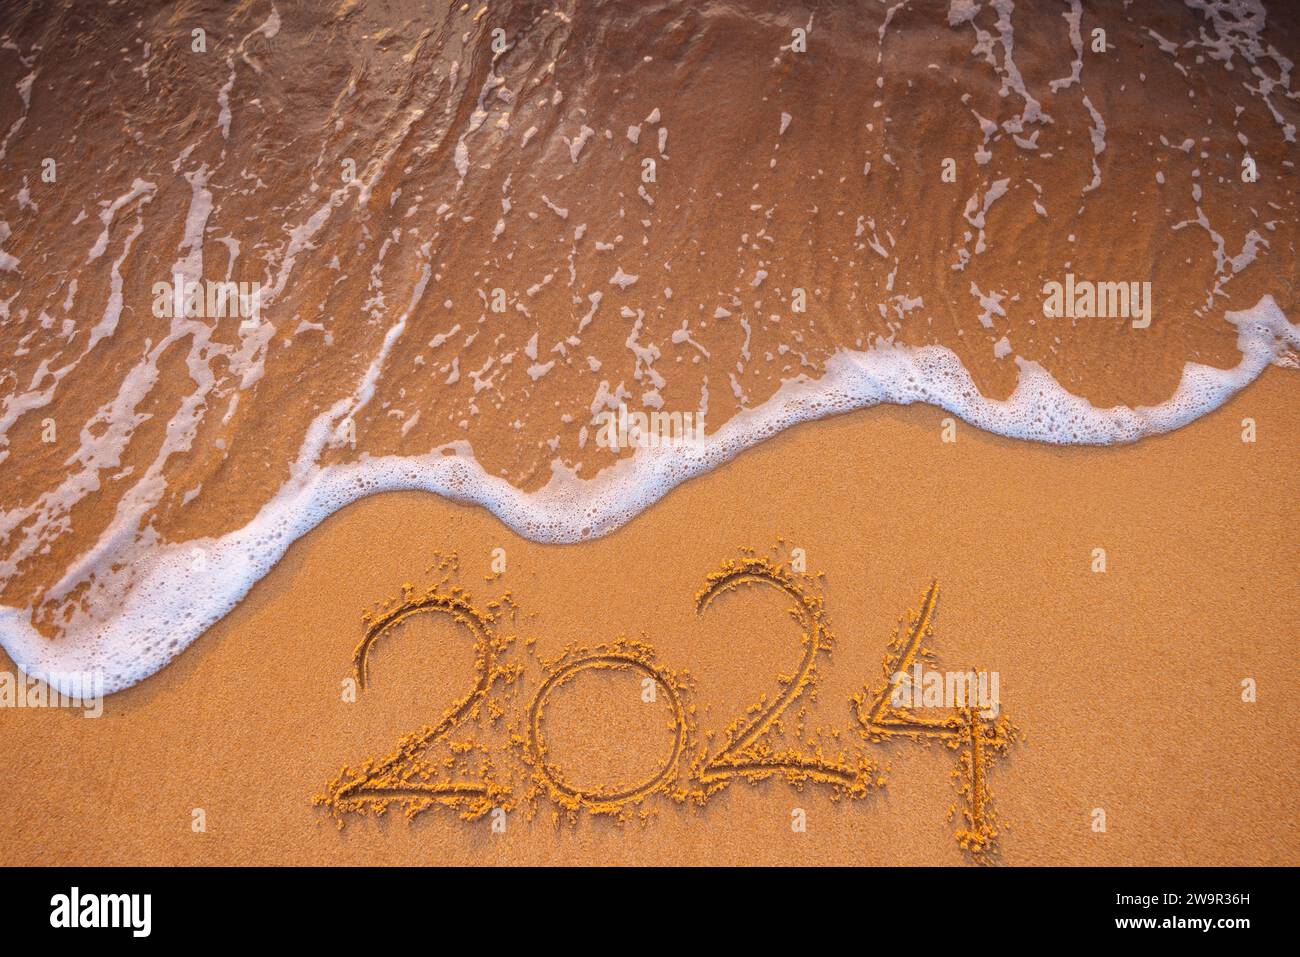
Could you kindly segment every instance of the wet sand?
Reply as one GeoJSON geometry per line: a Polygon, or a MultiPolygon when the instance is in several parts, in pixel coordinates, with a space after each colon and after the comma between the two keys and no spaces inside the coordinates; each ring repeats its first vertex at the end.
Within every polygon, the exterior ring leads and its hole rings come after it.
{"type": "MultiPolygon", "coordinates": [[[[0,710],[0,864],[572,863],[967,864],[947,812],[955,797],[952,752],[903,740],[867,747],[887,782],[860,800],[833,799],[824,786],[737,782],[698,808],[652,797],[649,820],[554,822],[547,800],[508,813],[504,834],[436,808],[416,819],[352,817],[343,829],[310,801],[343,766],[388,753],[402,733],[434,719],[472,682],[473,647],[451,623],[423,622],[375,650],[370,685],[353,704],[340,700],[368,608],[430,578],[437,555],[459,555],[459,581],[478,602],[510,592],[526,668],[520,702],[536,688],[535,658],[624,636],[652,643],[665,667],[691,673],[700,729],[722,729],[795,666],[799,634],[778,594],[742,589],[698,616],[692,603],[706,576],[744,545],[786,561],[797,546],[820,581],[836,645],[820,670],[814,721],[854,738],[847,699],[876,679],[891,630],[936,579],[941,590],[932,643],[939,668],[999,671],[1003,707],[1025,739],[990,767],[988,779],[1003,826],[997,860],[1012,864],[1300,864],[1299,680],[1292,653],[1300,621],[1295,590],[1300,384],[1288,371],[1270,370],[1250,389],[1187,429],[1122,448],[1058,448],[1003,439],[958,423],[956,443],[940,442],[942,411],[927,407],[881,407],[795,428],[683,487],[618,532],[579,546],[543,546],[516,536],[485,511],[410,492],[372,497],[335,515],[299,542],[234,612],[156,676],[107,700],[101,719],[37,708],[0,710]],[[506,573],[489,582],[493,548],[505,549],[506,573]],[[1258,442],[1241,442],[1242,418],[1256,420],[1258,442]],[[1255,678],[1259,700],[1241,701],[1241,681],[1255,678]],[[1106,549],[1107,571],[1093,573],[1093,548],[1106,549]],[[806,812],[806,833],[791,830],[793,809],[806,812]],[[1093,831],[1094,808],[1106,811],[1106,833],[1093,831]],[[205,831],[193,830],[194,809],[203,808],[205,831]]],[[[609,785],[649,775],[667,748],[663,704],[644,704],[632,675],[585,673],[548,710],[550,752],[572,782],[609,785]]]]}

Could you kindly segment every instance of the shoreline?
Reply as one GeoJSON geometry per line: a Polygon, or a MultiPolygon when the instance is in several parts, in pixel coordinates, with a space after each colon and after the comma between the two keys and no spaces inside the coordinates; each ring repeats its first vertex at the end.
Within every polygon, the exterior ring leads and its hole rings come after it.
{"type": "MultiPolygon", "coordinates": [[[[421,456],[364,458],[359,463],[320,467],[318,446],[337,425],[328,415],[317,421],[292,470],[294,475],[246,526],[222,536],[157,547],[141,561],[128,563],[132,574],[143,564],[144,574],[125,587],[124,603],[107,622],[89,622],[95,640],[70,629],[55,646],[30,623],[30,612],[0,605],[0,642],[27,673],[63,688],[61,675],[99,671],[110,694],[158,672],[177,654],[228,615],[282,558],[290,546],[339,511],[377,493],[416,490],[432,492],[454,502],[481,506],[510,528],[537,542],[572,543],[603,537],[634,520],[683,483],[698,478],[797,425],[882,405],[928,404],[990,434],[1055,445],[1119,445],[1177,431],[1217,410],[1260,378],[1283,349],[1300,347],[1300,329],[1290,323],[1271,297],[1266,295],[1253,308],[1228,314],[1239,329],[1240,361],[1229,370],[1188,363],[1174,395],[1156,407],[1096,409],[1064,390],[1043,368],[1022,361],[1018,384],[1008,400],[991,400],[979,395],[955,356],[941,347],[889,348],[839,354],[821,379],[787,381],[765,405],[735,415],[704,443],[689,443],[660,456],[645,448],[585,481],[558,467],[547,485],[531,495],[484,471],[465,442],[421,456]],[[155,622],[181,611],[167,596],[185,594],[185,623],[178,635],[174,622],[161,631],[155,622]]],[[[90,553],[100,565],[107,560],[101,539],[90,553]]]]}

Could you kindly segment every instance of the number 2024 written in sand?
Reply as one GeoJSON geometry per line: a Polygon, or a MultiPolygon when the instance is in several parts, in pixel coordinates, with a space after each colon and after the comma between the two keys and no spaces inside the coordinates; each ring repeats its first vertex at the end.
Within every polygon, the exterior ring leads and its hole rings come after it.
{"type": "Polygon", "coordinates": [[[897,705],[891,696],[891,676],[933,660],[931,641],[939,587],[933,582],[908,623],[896,629],[883,658],[881,683],[849,698],[852,734],[806,728],[806,706],[814,691],[820,660],[829,655],[834,640],[815,581],[765,557],[746,553],[710,574],[695,598],[696,613],[704,614],[718,596],[751,588],[774,588],[793,601],[789,613],[802,630],[803,655],[793,676],[778,676],[779,693],[759,700],[720,734],[699,731],[689,676],[661,665],[651,645],[626,638],[590,647],[573,647],[542,665],[543,676],[523,708],[524,666],[508,661],[516,637],[502,635],[498,625],[518,612],[509,596],[479,608],[462,589],[437,585],[420,595],[408,586],[401,601],[369,620],[353,658],[357,684],[366,687],[370,655],[376,643],[415,615],[447,615],[473,638],[476,654],[473,687],[436,721],[404,736],[390,754],[342,770],[314,800],[342,825],[347,814],[384,813],[397,804],[411,818],[435,807],[451,808],[467,821],[523,804],[534,810],[540,798],[553,803],[556,819],[576,820],[578,813],[649,817],[648,802],[656,798],[699,807],[730,784],[780,778],[799,789],[809,785],[829,788],[833,797],[862,798],[885,781],[868,751],[893,739],[940,743],[955,753],[957,798],[949,812],[953,818],[961,805],[955,840],[976,860],[995,854],[999,829],[988,784],[988,766],[1017,740],[1020,734],[1005,715],[990,718],[975,708],[926,709],[933,717],[897,705]],[[576,786],[550,755],[545,728],[548,702],[580,674],[628,673],[669,705],[671,746],[647,780],[603,786],[576,786]],[[473,730],[504,741],[490,746],[473,730]]]}

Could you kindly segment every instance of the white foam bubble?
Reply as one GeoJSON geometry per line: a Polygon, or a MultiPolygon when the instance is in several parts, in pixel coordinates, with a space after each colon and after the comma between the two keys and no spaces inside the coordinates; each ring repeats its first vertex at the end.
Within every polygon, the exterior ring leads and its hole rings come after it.
{"type": "MultiPolygon", "coordinates": [[[[1041,365],[1019,358],[1019,385],[1006,401],[984,398],[955,354],[943,346],[882,346],[863,352],[843,351],[832,357],[820,379],[799,378],[785,383],[763,406],[741,412],[703,441],[672,448],[645,448],[585,481],[557,464],[547,486],[528,495],[480,468],[468,443],[456,443],[419,458],[383,457],[321,468],[311,464],[333,420],[328,412],[312,428],[290,480],[247,526],[220,538],[157,547],[128,570],[133,585],[109,620],[78,619],[57,641],[44,638],[32,627],[29,611],[0,606],[0,641],[21,669],[58,686],[59,675],[96,669],[104,674],[106,693],[125,688],[156,672],[228,612],[282,557],[289,545],[339,509],[366,496],[385,491],[422,490],[485,507],[520,534],[539,542],[570,543],[597,537],[617,529],[687,479],[707,471],[793,424],[882,403],[936,405],[980,428],[1005,436],[1057,444],[1116,444],[1174,430],[1216,409],[1281,357],[1300,347],[1300,328],[1288,322],[1272,298],[1266,296],[1252,309],[1226,315],[1237,327],[1241,360],[1230,370],[1189,363],[1173,396],[1156,406],[1099,409],[1065,390],[1041,365]]],[[[113,587],[105,578],[97,588],[113,587]]]]}

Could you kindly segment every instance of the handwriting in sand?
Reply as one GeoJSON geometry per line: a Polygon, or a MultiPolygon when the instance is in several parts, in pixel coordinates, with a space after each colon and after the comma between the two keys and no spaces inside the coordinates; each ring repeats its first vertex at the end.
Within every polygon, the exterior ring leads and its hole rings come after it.
{"type": "Polygon", "coordinates": [[[554,803],[557,818],[584,812],[630,818],[655,798],[699,807],[730,784],[782,778],[794,786],[826,786],[836,797],[861,798],[885,782],[871,751],[892,739],[942,743],[956,754],[956,841],[975,859],[986,859],[996,851],[999,828],[988,783],[989,764],[1006,754],[1020,733],[1004,714],[993,719],[974,707],[944,709],[925,717],[891,699],[891,675],[909,672],[918,660],[929,660],[939,586],[932,582],[910,622],[896,630],[885,651],[880,685],[869,685],[849,701],[853,735],[806,729],[804,708],[815,687],[819,663],[828,656],[834,641],[814,579],[768,558],[747,553],[712,572],[695,598],[696,613],[704,615],[719,596],[752,588],[775,588],[791,601],[790,613],[802,631],[802,656],[794,675],[778,676],[779,692],[762,698],[718,734],[697,728],[690,678],[660,663],[652,646],[629,638],[568,651],[542,665],[544,674],[526,707],[521,707],[524,667],[509,660],[515,637],[502,635],[500,626],[517,612],[509,597],[478,607],[464,590],[440,584],[419,595],[408,587],[401,601],[370,620],[353,658],[357,684],[366,687],[370,652],[378,641],[414,615],[448,615],[475,643],[474,685],[433,723],[406,734],[389,755],[342,769],[315,800],[342,824],[346,815],[379,813],[400,805],[410,818],[438,806],[454,809],[466,821],[544,799],[554,803]],[[627,672],[662,696],[671,714],[671,746],[648,779],[599,787],[571,784],[548,750],[546,724],[547,703],[578,674],[627,672]],[[493,729],[507,743],[490,747],[472,733],[493,729]],[[785,741],[787,722],[799,728],[794,742],[785,741]]]}

